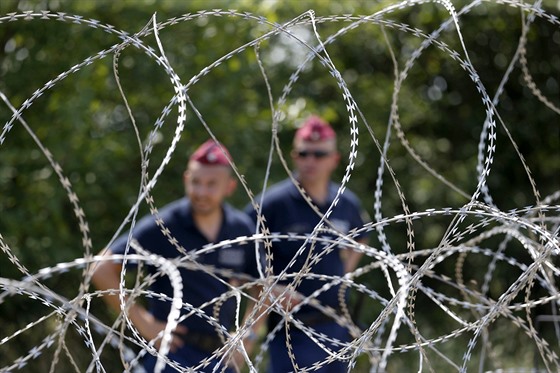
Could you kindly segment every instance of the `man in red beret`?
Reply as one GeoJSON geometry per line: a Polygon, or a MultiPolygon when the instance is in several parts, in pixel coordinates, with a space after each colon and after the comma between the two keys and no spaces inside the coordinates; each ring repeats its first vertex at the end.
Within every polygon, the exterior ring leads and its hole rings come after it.
{"type": "MultiPolygon", "coordinates": [[[[344,240],[347,235],[358,242],[366,242],[365,234],[352,235],[351,231],[364,225],[363,212],[358,198],[346,188],[335,206],[333,202],[340,185],[331,181],[331,176],[340,162],[340,155],[336,147],[336,133],[325,120],[311,115],[295,133],[291,155],[295,168],[294,177],[311,200],[311,204],[289,178],[274,185],[255,198],[256,203],[262,204],[260,213],[265,217],[263,229],[272,233],[289,234],[290,239],[272,239],[272,263],[274,275],[286,274],[280,280],[280,284],[288,287],[288,292],[282,295],[284,299],[282,306],[288,311],[293,311],[292,317],[304,324],[304,328],[291,322],[287,331],[281,311],[271,313],[268,318],[268,329],[274,333],[269,349],[270,361],[269,372],[282,373],[304,369],[311,371],[338,373],[348,371],[348,364],[342,359],[328,359],[326,348],[336,353],[350,339],[348,328],[340,325],[322,310],[329,308],[340,316],[347,297],[338,280],[355,269],[362,254],[341,245],[332,244],[333,240],[344,240]],[[330,214],[323,222],[321,231],[317,231],[322,219],[330,208],[330,214]],[[310,302],[306,304],[299,304],[307,297],[310,302]],[[303,273],[301,281],[293,280],[303,273]]],[[[245,211],[257,222],[258,208],[248,205],[245,211]]]]}
{"type": "MultiPolygon", "coordinates": [[[[254,244],[231,244],[211,249],[208,245],[253,234],[254,225],[247,215],[224,202],[236,189],[236,181],[232,176],[229,153],[224,146],[212,140],[208,140],[191,155],[183,179],[187,196],[162,207],[157,215],[144,216],[132,229],[131,237],[128,232],[117,239],[101,254],[105,259],[98,262],[93,272],[92,281],[99,290],[114,290],[102,297],[116,312],[121,312],[121,302],[114,289],[119,290],[123,261],[110,256],[117,254],[134,254],[143,255],[142,259],[126,261],[127,268],[136,266],[140,262],[145,265],[150,280],[149,285],[148,308],[137,302],[127,302],[126,314],[142,337],[155,345],[156,349],[143,349],[143,366],[149,373],[162,366],[156,354],[171,311],[177,286],[173,287],[169,274],[148,255],[153,254],[171,261],[179,270],[182,295],[179,323],[171,336],[169,353],[165,358],[164,372],[175,372],[173,365],[205,372],[215,369],[228,372],[233,370],[219,350],[228,338],[227,331],[232,329],[236,307],[232,285],[239,284],[239,275],[243,274],[258,278],[254,244]],[[229,296],[221,299],[229,291],[229,296]],[[193,257],[185,259],[188,254],[193,257]]],[[[252,341],[244,341],[249,350],[252,341]]]]}

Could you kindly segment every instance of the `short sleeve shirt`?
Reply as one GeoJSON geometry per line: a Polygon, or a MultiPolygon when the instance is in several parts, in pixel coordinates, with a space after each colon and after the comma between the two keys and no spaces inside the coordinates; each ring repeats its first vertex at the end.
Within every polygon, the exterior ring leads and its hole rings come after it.
{"type": "MultiPolygon", "coordinates": [[[[229,275],[222,275],[211,268],[227,270],[233,275],[243,273],[254,277],[258,277],[254,244],[249,243],[233,244],[205,250],[204,246],[210,243],[194,224],[190,203],[186,197],[166,206],[159,211],[159,215],[170,234],[187,252],[192,253],[196,250],[203,250],[195,257],[196,261],[186,260],[179,268],[182,280],[183,303],[197,308],[204,303],[218,297],[230,289],[223,281],[227,284],[229,275]],[[211,274],[197,267],[197,263],[210,268],[211,274]]],[[[133,237],[143,249],[165,258],[180,258],[185,256],[169,240],[162,232],[160,227],[156,224],[154,216],[148,215],[140,220],[133,230],[133,237]]],[[[254,225],[246,214],[233,208],[227,204],[223,204],[223,219],[217,242],[233,239],[242,236],[251,236],[254,230],[254,225]]],[[[166,320],[171,308],[171,301],[158,299],[157,294],[164,294],[171,297],[174,292],[167,275],[159,275],[150,287],[154,295],[148,297],[150,311],[157,319],[166,320]]],[[[218,321],[225,328],[230,330],[235,312],[235,300],[230,297],[226,302],[213,302],[217,306],[212,305],[202,308],[206,316],[215,317],[219,314],[218,321]]],[[[194,314],[182,322],[191,331],[211,333],[216,329],[205,317],[194,314]]],[[[113,253],[120,254],[124,253],[128,238],[128,233],[118,238],[110,248],[113,253]]],[[[151,264],[146,267],[151,275],[160,270],[151,264]]],[[[191,310],[183,308],[181,314],[186,314],[191,310]]],[[[135,253],[131,246],[128,253],[135,253]]]]}
{"type": "MultiPolygon", "coordinates": [[[[271,233],[304,235],[312,233],[320,222],[321,216],[311,208],[290,179],[286,179],[265,191],[262,207],[262,213],[266,220],[265,224],[271,233]]],[[[272,241],[273,269],[275,275],[280,274],[296,256],[295,263],[288,268],[287,274],[294,274],[301,270],[307,260],[309,252],[313,246],[313,254],[320,254],[320,260],[310,262],[310,272],[316,275],[323,275],[340,277],[344,275],[344,266],[340,256],[341,245],[334,244],[315,239],[310,239],[300,254],[296,255],[306,240],[293,238],[277,239],[272,241]]],[[[336,239],[348,234],[353,229],[360,228],[364,225],[363,213],[358,198],[350,190],[345,190],[329,216],[328,221],[340,234],[334,234],[327,231],[318,232],[312,237],[336,239]]],[[[326,283],[322,278],[305,278],[297,289],[301,294],[310,295],[326,283]]],[[[321,303],[335,308],[339,305],[338,294],[339,286],[334,286],[329,290],[320,294],[317,298],[321,303]]],[[[321,214],[325,214],[334,199],[339,187],[336,183],[330,182],[327,202],[321,206],[317,206],[321,214]]],[[[256,221],[256,210],[249,204],[244,210],[256,221]]],[[[365,233],[351,237],[356,240],[363,238],[365,233]]],[[[311,308],[303,307],[301,312],[310,312],[311,308]]],[[[255,197],[256,202],[260,203],[262,195],[255,197]]],[[[290,282],[293,278],[283,282],[290,282]]]]}

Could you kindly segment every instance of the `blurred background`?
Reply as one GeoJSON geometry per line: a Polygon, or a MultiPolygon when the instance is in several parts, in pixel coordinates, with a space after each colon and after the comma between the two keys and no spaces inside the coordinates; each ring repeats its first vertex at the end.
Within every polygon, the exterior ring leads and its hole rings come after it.
{"type": "MultiPolygon", "coordinates": [[[[480,144],[486,137],[487,108],[480,86],[495,103],[495,147],[483,201],[504,212],[536,205],[560,190],[560,48],[559,1],[542,1],[544,12],[534,16],[527,1],[523,7],[485,2],[452,1],[455,13],[463,11],[456,22],[450,22],[450,8],[431,2],[400,4],[394,1],[245,1],[105,1],[0,1],[0,92],[6,100],[0,104],[0,232],[3,244],[0,256],[0,278],[20,280],[28,273],[95,254],[110,241],[139,196],[142,162],[141,145],[152,143],[147,174],[153,175],[165,158],[177,128],[177,105],[170,105],[175,92],[170,76],[145,49],[130,44],[115,54],[111,47],[122,42],[123,31],[131,35],[160,22],[158,39],[173,70],[188,90],[186,121],[178,143],[152,192],[157,207],[183,195],[182,174],[189,154],[212,133],[228,147],[247,189],[240,187],[230,202],[240,209],[249,202],[248,190],[257,195],[267,175],[270,184],[287,176],[277,153],[273,155],[269,175],[266,170],[272,140],[273,106],[278,116],[278,135],[283,156],[287,158],[294,130],[308,115],[320,114],[336,128],[343,161],[335,177],[340,183],[350,158],[351,132],[347,103],[336,79],[318,57],[302,64],[319,44],[307,11],[313,9],[316,30],[359,109],[357,155],[348,185],[362,200],[364,209],[374,219],[375,192],[381,160],[380,149],[388,138],[387,158],[400,190],[385,169],[380,210],[382,218],[403,214],[403,196],[409,213],[463,207],[478,188],[480,144]],[[37,141],[48,150],[69,181],[83,211],[92,250],[84,242],[75,207],[37,141]],[[91,61],[65,76],[35,98],[33,94],[89,57],[91,61]],[[14,120],[7,99],[15,109],[28,107],[21,113],[31,132],[14,120]],[[296,21],[286,28],[298,38],[274,32],[274,25],[296,21]],[[467,56],[479,77],[478,86],[463,63],[467,56]],[[123,91],[136,124],[141,146],[119,89],[123,91]],[[526,23],[528,28],[523,50],[518,50],[526,23]],[[235,14],[216,13],[216,9],[237,9],[235,14]],[[420,48],[436,30],[435,42],[420,48]],[[94,25],[110,25],[114,33],[94,25]],[[217,67],[210,65],[227,55],[217,67]],[[34,16],[15,17],[28,11],[34,16]]],[[[516,265],[496,263],[489,282],[484,279],[493,257],[487,255],[451,256],[436,268],[442,276],[456,277],[459,270],[462,282],[496,301],[534,260],[522,244],[503,235],[481,239],[477,246],[515,258],[516,265]]],[[[522,327],[513,328],[515,316],[527,319],[555,313],[557,306],[545,302],[498,319],[488,328],[488,350],[476,348],[468,371],[543,366],[536,344],[522,327]]],[[[13,334],[54,311],[35,299],[1,292],[0,297],[0,372],[60,328],[56,317],[50,317],[17,335],[13,334]]],[[[435,341],[447,359],[427,348],[426,354],[434,371],[454,371],[460,366],[472,332],[454,333],[461,326],[445,314],[422,292],[417,293],[411,314],[424,337],[435,341]]],[[[82,336],[72,327],[55,342],[71,351],[54,355],[55,347],[47,348],[18,371],[49,371],[56,360],[56,371],[86,371],[93,358],[82,336]]],[[[453,217],[436,215],[413,222],[415,251],[438,247],[453,217]]],[[[384,305],[353,290],[350,307],[356,323],[365,328],[375,321],[384,305]]],[[[77,296],[84,272],[75,268],[40,281],[69,300],[77,296]]],[[[383,231],[393,255],[407,253],[407,225],[390,223],[383,231]]],[[[395,352],[386,369],[391,372],[419,371],[419,351],[395,352]]],[[[356,279],[385,299],[392,297],[379,267],[356,279]]],[[[118,348],[105,348],[100,358],[106,372],[123,371],[118,348]]],[[[458,299],[462,295],[443,281],[427,277],[425,285],[458,299]]],[[[108,323],[114,318],[97,298],[92,300],[92,314],[108,323]]],[[[536,281],[519,294],[535,299],[551,293],[536,281]]],[[[404,326],[394,346],[414,344],[415,336],[404,326]]],[[[541,336],[558,354],[558,335],[543,331],[541,336]]],[[[159,55],[157,37],[151,32],[140,38],[159,55]]],[[[368,371],[372,365],[367,357],[360,358],[354,371],[368,371]]],[[[381,250],[383,240],[373,231],[369,246],[381,250]]],[[[481,315],[465,309],[465,318],[474,320],[481,315]]],[[[150,212],[145,203],[139,206],[140,215],[150,212]]],[[[362,266],[373,259],[364,256],[362,266]]]]}

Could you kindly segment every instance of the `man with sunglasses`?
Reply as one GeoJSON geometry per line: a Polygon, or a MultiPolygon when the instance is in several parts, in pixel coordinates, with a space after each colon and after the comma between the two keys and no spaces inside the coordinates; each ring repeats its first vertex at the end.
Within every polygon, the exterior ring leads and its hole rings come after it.
{"type": "Polygon", "coordinates": [[[275,288],[274,295],[280,297],[281,304],[272,311],[268,318],[268,329],[274,336],[269,348],[270,362],[269,372],[280,373],[320,367],[314,372],[342,372],[348,369],[343,358],[328,359],[326,349],[333,353],[340,351],[342,345],[350,340],[347,324],[345,326],[342,309],[346,306],[347,295],[345,290],[337,280],[356,268],[362,254],[344,245],[348,240],[366,242],[365,234],[352,235],[352,230],[364,226],[363,214],[358,198],[346,188],[336,205],[332,204],[340,185],[331,181],[331,175],[339,164],[340,156],[336,146],[336,134],[327,122],[316,116],[310,116],[297,131],[294,137],[291,157],[295,167],[294,180],[289,178],[274,185],[255,198],[256,206],[248,205],[245,211],[256,221],[261,221],[259,231],[281,234],[271,242],[272,264],[274,275],[280,285],[275,288]]]}

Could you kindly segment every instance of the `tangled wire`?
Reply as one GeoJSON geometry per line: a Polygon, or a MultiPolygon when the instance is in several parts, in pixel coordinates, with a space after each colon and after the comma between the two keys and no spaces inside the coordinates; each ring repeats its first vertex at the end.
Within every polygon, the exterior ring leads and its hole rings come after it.
{"type": "MultiPolygon", "coordinates": [[[[0,25],[31,20],[82,25],[116,35],[121,41],[107,49],[98,51],[46,83],[16,108],[1,91],[4,104],[14,113],[0,131],[0,155],[13,127],[19,124],[25,128],[54,171],[72,206],[83,241],[83,257],[30,272],[0,233],[1,251],[22,274],[20,279],[0,277],[0,308],[19,296],[41,303],[49,310],[47,314],[11,334],[0,333],[0,348],[6,348],[21,335],[50,320],[56,322],[56,330],[14,361],[4,361],[0,355],[0,372],[21,371],[32,360],[41,358],[47,349],[55,349],[54,368],[61,353],[72,357],[72,351],[63,342],[65,335],[74,329],[92,354],[87,371],[106,371],[100,358],[106,349],[117,349],[127,370],[139,369],[139,360],[146,354],[158,354],[161,365],[170,365],[181,371],[202,370],[207,360],[194,367],[182,367],[167,357],[170,347],[163,342],[159,349],[141,336],[123,312],[114,324],[106,324],[93,314],[92,300],[116,293],[130,297],[157,297],[173,305],[168,321],[171,329],[184,317],[196,315],[215,327],[223,338],[224,346],[213,352],[212,359],[225,360],[234,349],[243,352],[242,339],[256,320],[240,321],[243,298],[251,297],[246,289],[257,284],[263,287],[256,306],[281,315],[285,322],[269,332],[255,355],[243,354],[249,371],[261,371],[270,342],[281,326],[301,329],[330,355],[313,367],[300,367],[302,372],[311,371],[335,360],[347,360],[351,371],[365,355],[371,371],[386,372],[401,353],[416,352],[421,370],[431,369],[427,352],[432,352],[454,370],[465,372],[475,359],[483,363],[499,346],[493,345],[489,336],[491,327],[499,320],[526,334],[536,350],[537,359],[548,372],[560,371],[559,345],[560,323],[556,318],[560,293],[556,288],[556,279],[560,274],[556,264],[560,248],[560,190],[542,198],[527,163],[510,136],[520,164],[530,180],[536,203],[532,205],[504,212],[494,203],[487,184],[496,151],[497,127],[504,124],[495,109],[515,64],[521,64],[529,88],[547,110],[560,114],[560,108],[541,93],[532,79],[525,59],[527,35],[536,18],[560,30],[559,18],[542,8],[540,0],[534,4],[511,0],[497,3],[519,9],[524,15],[523,32],[517,49],[495,95],[491,98],[471,61],[461,32],[460,19],[484,3],[475,0],[458,10],[448,0],[434,1],[445,8],[450,17],[431,33],[388,19],[390,13],[431,2],[419,0],[398,2],[367,16],[341,15],[317,18],[311,10],[281,25],[258,15],[230,10],[207,10],[159,22],[155,16],[140,32],[132,34],[95,20],[69,14],[33,11],[0,15],[0,25]],[[145,202],[155,216],[159,215],[151,192],[174,154],[188,118],[186,114],[189,105],[212,137],[216,137],[187,94],[203,76],[249,47],[257,50],[263,42],[277,35],[284,35],[306,49],[306,56],[284,87],[280,97],[269,96],[281,108],[310,61],[319,60],[337,82],[346,105],[350,138],[347,164],[338,194],[330,208],[311,235],[297,235],[290,232],[270,233],[264,221],[253,236],[218,242],[188,253],[179,261],[168,261],[140,250],[126,258],[160,268],[160,275],[168,276],[174,288],[174,295],[153,293],[147,289],[153,278],[147,276],[130,288],[123,280],[119,291],[96,291],[90,286],[92,265],[101,260],[93,251],[89,226],[79,200],[61,166],[24,119],[24,114],[46,91],[56,89],[65,78],[106,57],[112,57],[117,77],[119,55],[127,48],[136,48],[158,63],[174,87],[174,95],[155,122],[147,143],[141,145],[142,175],[139,195],[117,233],[127,224],[134,222],[140,205],[145,202]],[[461,67],[478,91],[486,112],[486,118],[479,138],[476,188],[471,194],[461,190],[431,167],[410,144],[400,124],[398,94],[411,68],[428,47],[439,49],[461,67]],[[377,138],[327,48],[348,32],[365,24],[397,29],[421,41],[402,70],[395,72],[389,131],[384,141],[377,138]],[[270,250],[268,243],[278,240],[299,240],[303,243],[311,239],[321,244],[311,255],[303,244],[295,257],[312,255],[303,270],[295,276],[272,275],[273,256],[269,251],[260,278],[245,278],[246,282],[199,308],[181,302],[182,286],[178,268],[192,266],[197,256],[237,243],[252,242],[270,250]],[[269,31],[214,61],[185,83],[166,57],[166,47],[159,39],[159,32],[173,25],[224,16],[240,20],[250,20],[269,26],[269,31]],[[358,135],[364,127],[379,151],[373,220],[345,236],[330,228],[328,217],[353,174],[359,149],[358,135]],[[469,202],[460,207],[411,211],[387,156],[391,141],[391,130],[415,160],[438,179],[467,198],[469,202]],[[341,284],[380,309],[368,325],[357,325],[341,295],[341,312],[322,306],[315,300],[319,294],[341,284]],[[368,263],[341,277],[314,273],[313,265],[335,245],[343,245],[363,253],[368,263]],[[353,338],[349,343],[329,339],[292,316],[301,307],[310,303],[348,329],[353,338]],[[268,303],[280,280],[296,284],[303,278],[320,279],[325,285],[288,312],[275,303],[268,303]],[[440,216],[450,221],[437,247],[421,250],[416,248],[413,221],[427,222],[440,216]],[[163,160],[151,175],[147,168],[158,132],[173,109],[178,111],[174,137],[163,160]],[[435,336],[416,320],[417,298],[421,296],[429,300],[433,308],[422,312],[436,313],[453,321],[454,329],[435,336]],[[82,269],[82,281],[75,297],[69,300],[44,284],[45,280],[75,269],[82,269]],[[237,300],[236,331],[223,330],[216,317],[196,311],[211,304],[218,313],[221,304],[229,298],[237,300]],[[383,216],[383,185],[388,179],[397,189],[403,213],[393,216],[383,216]],[[518,276],[498,298],[489,295],[498,266],[518,276]],[[463,280],[469,258],[485,258],[485,267],[474,269],[484,272],[484,282],[475,286],[463,280]],[[406,253],[396,253],[386,236],[387,228],[399,225],[406,227],[406,253]],[[454,27],[463,50],[454,50],[441,40],[441,33],[454,27]],[[359,277],[374,274],[384,280],[384,293],[359,282],[359,277]],[[539,322],[554,321],[556,345],[544,339],[539,322]],[[341,25],[337,32],[324,39],[317,30],[317,24],[337,22],[341,25]],[[375,247],[358,243],[354,238],[364,232],[373,232],[381,245],[375,247]],[[314,46],[291,31],[294,26],[309,26],[314,36],[314,46]],[[507,251],[508,244],[515,241],[532,260],[528,263],[507,251]],[[548,305],[552,311],[548,318],[535,318],[535,308],[548,305]],[[461,358],[450,357],[448,346],[454,344],[464,351],[461,358]],[[456,275],[452,277],[438,270],[452,260],[456,275]],[[145,43],[147,35],[155,37],[159,49],[154,49],[145,43]],[[321,230],[328,230],[337,238],[327,240],[320,237],[321,230]],[[398,341],[404,329],[413,339],[404,343],[398,341]],[[339,351],[330,351],[324,341],[340,345],[339,351]],[[494,239],[497,244],[487,247],[486,242],[494,239]]],[[[283,112],[273,109],[269,166],[276,155],[286,170],[290,168],[282,152],[278,135],[283,112]]],[[[232,167],[256,209],[259,205],[233,159],[232,167]]],[[[173,243],[174,237],[162,226],[162,230],[173,243]]],[[[217,268],[204,268],[209,273],[220,273],[217,268]]],[[[124,259],[116,255],[109,259],[124,259]]]]}

